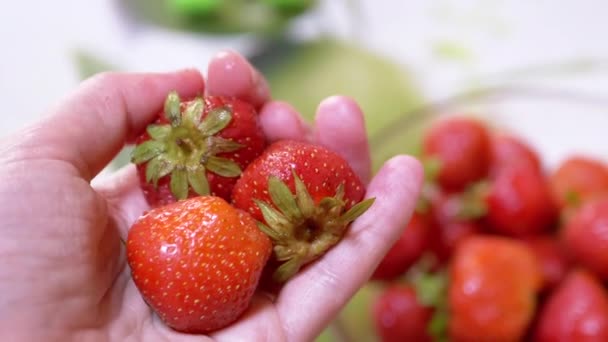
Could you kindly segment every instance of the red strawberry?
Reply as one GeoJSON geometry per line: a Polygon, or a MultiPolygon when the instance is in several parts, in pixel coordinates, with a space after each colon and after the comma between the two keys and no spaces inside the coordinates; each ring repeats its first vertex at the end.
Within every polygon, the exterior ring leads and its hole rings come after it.
{"type": "Polygon", "coordinates": [[[540,313],[539,323],[535,332],[534,341],[543,342],[561,341],[565,342],[576,341],[608,341],[608,293],[599,281],[586,271],[582,270],[575,270],[569,274],[564,281],[549,298],[540,313]]]}
{"type": "Polygon", "coordinates": [[[255,220],[247,213],[234,208],[221,198],[210,196],[200,196],[153,209],[138,219],[129,231],[127,243],[127,257],[135,284],[146,301],[167,325],[178,331],[194,333],[204,333],[224,327],[237,319],[248,307],[259,280],[262,271],[272,251],[272,245],[268,237],[257,228],[255,220]]]}
{"type": "Polygon", "coordinates": [[[233,202],[235,206],[251,213],[257,220],[261,221],[260,228],[270,236],[275,245],[275,258],[284,263],[276,270],[275,279],[279,282],[285,281],[294,274],[304,265],[318,258],[339,241],[345,232],[350,222],[362,214],[372,204],[373,198],[361,202],[366,188],[344,159],[335,153],[320,146],[302,142],[285,140],[273,143],[263,154],[247,167],[234,187],[233,202]]]}
{"type": "Polygon", "coordinates": [[[409,285],[393,285],[385,289],[375,301],[373,305],[372,312],[375,327],[378,334],[383,342],[419,341],[419,342],[432,341],[428,328],[430,322],[433,315],[433,309],[424,305],[418,300],[415,289],[409,285]]]}
{"type": "Polygon", "coordinates": [[[389,280],[394,279],[402,275],[413,265],[419,260],[428,247],[431,231],[431,221],[428,216],[415,212],[410,221],[397,242],[394,244],[378,266],[371,278],[375,280],[389,280]]]}
{"type": "Polygon", "coordinates": [[[539,264],[543,280],[543,289],[550,290],[556,287],[563,280],[570,268],[570,262],[568,257],[564,248],[558,240],[552,236],[544,235],[526,237],[523,241],[530,249],[536,257],[539,264]]]}
{"type": "Polygon", "coordinates": [[[168,95],[164,108],[155,124],[148,126],[147,131],[138,138],[132,160],[137,166],[143,191],[150,206],[155,207],[174,202],[178,199],[210,194],[229,200],[235,182],[243,169],[265,149],[265,138],[259,125],[256,111],[250,104],[233,98],[207,96],[182,103],[177,93],[173,92],[168,95]]]}
{"type": "Polygon", "coordinates": [[[572,256],[577,261],[593,272],[604,280],[608,280],[608,197],[604,199],[587,203],[578,209],[568,221],[562,231],[563,240],[567,250],[572,256]]]}
{"type": "Polygon", "coordinates": [[[608,169],[604,164],[597,160],[582,156],[574,156],[564,161],[551,176],[551,184],[555,200],[561,208],[571,206],[576,207],[583,203],[603,196],[608,195],[608,169]]]}
{"type": "Polygon", "coordinates": [[[461,191],[468,185],[481,179],[487,175],[490,158],[490,141],[486,127],[479,122],[468,118],[450,118],[435,122],[425,134],[423,144],[423,151],[426,158],[435,158],[439,164],[439,170],[437,178],[438,183],[447,191],[461,191]]]}
{"type": "Polygon", "coordinates": [[[535,296],[540,286],[540,274],[534,255],[521,241],[504,237],[478,235],[467,239],[460,244],[453,258],[450,273],[450,282],[448,290],[449,302],[449,330],[452,341],[520,341],[533,317],[536,303],[535,296]]]}
{"type": "Polygon", "coordinates": [[[537,152],[532,149],[533,148],[519,138],[511,135],[503,134],[497,134],[491,137],[491,174],[495,174],[499,172],[500,169],[519,164],[525,164],[534,168],[540,171],[542,168],[541,162],[537,152]]]}
{"type": "Polygon", "coordinates": [[[515,165],[515,166],[502,169],[491,182],[485,200],[487,207],[487,217],[492,229],[501,233],[514,236],[520,236],[537,233],[547,230],[557,220],[557,211],[553,202],[549,188],[545,178],[537,169],[523,165],[515,165]]]}
{"type": "Polygon", "coordinates": [[[468,237],[481,232],[482,230],[480,223],[474,219],[465,217],[478,215],[469,209],[466,196],[462,194],[440,194],[433,200],[431,209],[433,214],[435,224],[431,225],[434,229],[434,237],[431,241],[430,245],[432,251],[439,261],[443,263],[448,261],[459,244],[468,237]]]}

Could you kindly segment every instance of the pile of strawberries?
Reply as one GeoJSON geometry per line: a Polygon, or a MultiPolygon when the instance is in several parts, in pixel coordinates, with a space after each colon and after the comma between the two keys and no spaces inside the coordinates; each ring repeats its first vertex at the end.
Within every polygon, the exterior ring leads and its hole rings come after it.
{"type": "Polygon", "coordinates": [[[156,120],[137,140],[132,159],[137,166],[142,188],[151,210],[143,214],[131,227],[126,244],[128,261],[135,284],[148,304],[169,327],[182,332],[205,333],[222,328],[232,323],[246,311],[256,290],[266,282],[271,289],[285,282],[307,264],[320,257],[341,239],[349,225],[372,205],[373,199],[363,200],[365,187],[344,159],[335,153],[317,145],[293,141],[278,141],[268,145],[260,125],[256,109],[248,103],[233,98],[208,96],[182,101],[174,91],[168,95],[163,109],[156,120]]]}
{"type": "Polygon", "coordinates": [[[380,283],[383,291],[375,300],[372,310],[376,328],[383,341],[431,341],[435,340],[470,341],[608,341],[608,291],[604,285],[608,278],[608,168],[601,161],[582,155],[572,155],[554,170],[546,171],[537,153],[526,143],[516,136],[490,129],[483,122],[462,116],[437,119],[426,131],[423,139],[422,158],[427,170],[427,181],[416,212],[401,237],[375,271],[372,281],[380,283]]]}

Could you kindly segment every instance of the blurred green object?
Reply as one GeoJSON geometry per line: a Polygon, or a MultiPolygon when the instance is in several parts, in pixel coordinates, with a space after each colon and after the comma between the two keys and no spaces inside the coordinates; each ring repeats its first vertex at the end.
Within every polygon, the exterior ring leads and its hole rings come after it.
{"type": "Polygon", "coordinates": [[[259,0],[121,0],[127,13],[137,19],[147,23],[175,30],[203,33],[221,34],[252,33],[268,35],[274,35],[282,32],[291,19],[309,9],[316,2],[311,0],[277,0],[273,1],[259,0]]]}
{"type": "Polygon", "coordinates": [[[108,71],[114,71],[118,70],[117,66],[116,66],[111,63],[96,56],[91,53],[81,49],[76,49],[73,53],[73,57],[79,78],[81,79],[85,79],[94,75],[101,72],[108,71]]]}
{"type": "Polygon", "coordinates": [[[196,15],[205,16],[215,14],[218,9],[221,5],[221,0],[167,0],[169,8],[178,14],[183,15],[196,15]]]}
{"type": "Polygon", "coordinates": [[[322,40],[295,45],[284,42],[269,48],[266,54],[252,57],[253,62],[266,76],[270,84],[273,98],[289,102],[308,120],[312,122],[318,104],[326,97],[338,94],[350,96],[356,100],[364,111],[368,133],[371,138],[373,159],[375,168],[397,151],[401,153],[414,151],[415,135],[408,130],[408,134],[380,145],[374,143],[376,134],[405,116],[423,103],[421,93],[406,68],[356,45],[334,40],[322,40]]]}
{"type": "Polygon", "coordinates": [[[281,11],[291,14],[298,14],[303,12],[313,6],[316,1],[310,0],[260,0],[263,2],[281,11]]]}

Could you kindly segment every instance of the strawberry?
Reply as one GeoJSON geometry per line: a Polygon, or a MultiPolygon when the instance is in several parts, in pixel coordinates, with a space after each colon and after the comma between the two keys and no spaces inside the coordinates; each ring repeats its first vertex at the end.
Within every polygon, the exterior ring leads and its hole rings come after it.
{"type": "Polygon", "coordinates": [[[570,268],[571,264],[564,247],[557,238],[549,235],[538,235],[534,236],[528,236],[522,240],[528,246],[535,256],[540,267],[543,280],[543,290],[550,290],[556,287],[563,280],[570,268]]]}
{"type": "Polygon", "coordinates": [[[491,151],[490,174],[496,174],[503,168],[519,164],[525,164],[538,170],[542,170],[542,166],[540,158],[535,150],[521,139],[514,136],[500,133],[492,136],[491,139],[491,151]]]}
{"type": "Polygon", "coordinates": [[[415,290],[413,286],[406,284],[396,284],[382,290],[382,292],[375,300],[372,307],[372,316],[374,320],[374,325],[377,332],[383,342],[416,341],[432,341],[432,337],[429,333],[428,328],[430,322],[433,315],[433,308],[423,305],[418,298],[415,290]]]}
{"type": "Polygon", "coordinates": [[[562,237],[567,250],[575,260],[580,263],[600,277],[604,280],[608,280],[608,198],[587,203],[575,211],[562,230],[562,237]]]}
{"type": "Polygon", "coordinates": [[[164,108],[160,113],[155,123],[148,126],[147,131],[137,138],[137,145],[133,152],[132,160],[137,166],[143,192],[150,206],[155,207],[198,195],[215,195],[229,201],[233,186],[242,170],[265,149],[265,138],[259,124],[257,114],[253,106],[245,102],[233,98],[209,96],[182,102],[177,93],[173,92],[167,96],[164,108]]]}
{"type": "Polygon", "coordinates": [[[583,203],[603,196],[608,195],[608,168],[600,161],[590,158],[582,156],[573,156],[563,161],[561,164],[550,177],[552,190],[557,204],[562,208],[570,206],[576,207],[583,203]]]}
{"type": "Polygon", "coordinates": [[[520,236],[537,233],[547,230],[556,221],[558,212],[553,202],[549,187],[544,175],[534,168],[522,164],[502,169],[490,183],[485,199],[487,210],[487,219],[492,229],[497,232],[513,236],[520,236]]]}
{"type": "Polygon", "coordinates": [[[468,185],[485,177],[489,169],[490,153],[490,140],[486,127],[481,123],[472,119],[459,117],[446,119],[435,122],[425,134],[423,142],[423,156],[428,159],[437,159],[439,166],[437,180],[443,189],[449,191],[461,191],[468,185]]]}
{"type": "Polygon", "coordinates": [[[137,220],[129,232],[127,242],[127,258],[134,282],[145,300],[168,326],[178,331],[193,333],[204,333],[224,327],[236,320],[248,307],[253,294],[258,284],[261,273],[272,252],[272,245],[267,236],[258,229],[255,220],[248,214],[233,207],[221,198],[212,196],[200,196],[152,209],[137,220]]]}
{"type": "Polygon", "coordinates": [[[307,143],[288,140],[273,142],[264,153],[248,166],[234,187],[233,202],[235,206],[252,214],[260,222],[259,227],[270,236],[274,243],[274,255],[278,261],[282,262],[274,274],[275,281],[282,283],[293,275],[304,265],[318,258],[341,239],[349,224],[371,206],[373,199],[361,201],[365,193],[365,186],[344,159],[337,154],[323,147],[307,143]]]}
{"type": "Polygon", "coordinates": [[[534,334],[534,341],[542,342],[557,341],[608,341],[608,294],[600,282],[592,275],[584,270],[575,270],[568,274],[565,280],[550,296],[540,312],[539,322],[534,334]]]}
{"type": "Polygon", "coordinates": [[[453,341],[520,341],[532,319],[535,309],[535,296],[541,285],[541,278],[539,269],[533,253],[520,241],[506,237],[477,235],[468,238],[459,245],[452,260],[448,292],[449,304],[449,333],[453,341]]]}
{"type": "Polygon", "coordinates": [[[412,216],[401,236],[391,248],[377,267],[371,278],[374,280],[392,280],[404,274],[410,267],[416,263],[427,249],[429,244],[430,234],[432,232],[430,216],[415,212],[412,216]]]}

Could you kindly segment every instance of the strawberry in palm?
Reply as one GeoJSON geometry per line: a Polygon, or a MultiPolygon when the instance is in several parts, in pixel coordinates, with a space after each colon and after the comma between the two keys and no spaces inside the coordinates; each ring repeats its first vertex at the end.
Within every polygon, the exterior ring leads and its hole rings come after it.
{"type": "Polygon", "coordinates": [[[132,159],[137,166],[143,191],[150,206],[155,207],[198,195],[215,195],[229,201],[234,184],[244,168],[261,153],[265,146],[265,138],[259,125],[256,111],[250,104],[233,98],[209,96],[182,102],[176,92],[168,94],[164,108],[155,123],[147,127],[147,131],[138,138],[132,159]]]}
{"type": "Polygon", "coordinates": [[[370,207],[374,199],[362,200],[365,193],[365,186],[342,157],[324,147],[302,142],[285,140],[276,142],[267,148],[264,153],[248,166],[234,187],[233,196],[233,204],[238,208],[248,211],[259,221],[260,228],[271,237],[274,243],[274,255],[281,264],[274,274],[274,279],[280,283],[291,277],[304,265],[318,258],[341,239],[350,223],[370,207]]]}
{"type": "Polygon", "coordinates": [[[127,242],[127,258],[135,284],[146,301],[169,327],[179,331],[193,333],[204,333],[224,327],[236,320],[248,307],[265,265],[272,251],[271,241],[257,227],[254,219],[248,214],[231,206],[221,198],[212,196],[199,196],[150,210],[136,221],[129,232],[127,242]]]}

